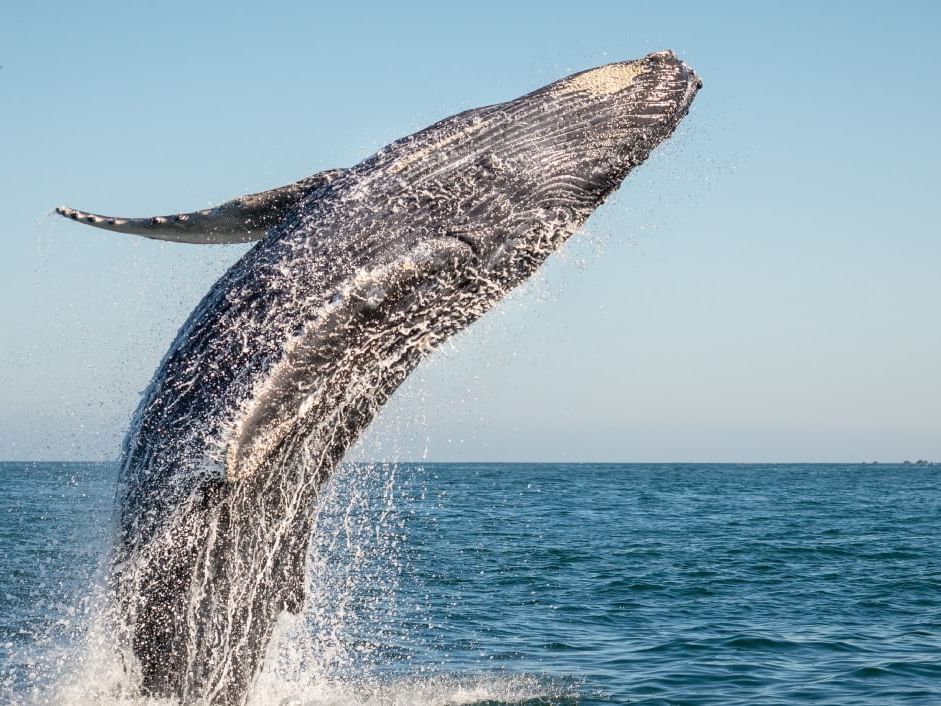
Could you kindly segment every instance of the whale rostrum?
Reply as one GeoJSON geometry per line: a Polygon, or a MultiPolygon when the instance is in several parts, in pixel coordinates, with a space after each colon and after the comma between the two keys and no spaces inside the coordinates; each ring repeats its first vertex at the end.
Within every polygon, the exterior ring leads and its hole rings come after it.
{"type": "Polygon", "coordinates": [[[57,212],[80,223],[161,240],[209,244],[257,241],[212,287],[180,330],[140,402],[124,444],[117,494],[120,521],[109,573],[118,650],[143,695],[225,706],[244,705],[259,672],[275,621],[283,611],[300,612],[304,602],[306,556],[320,487],[387,399],[421,360],[451,335],[467,327],[534,272],[674,129],[688,110],[702,82],[673,52],[658,52],[638,60],[615,63],[581,72],[509,101],[460,113],[386,146],[355,166],[321,173],[281,188],[237,198],[213,209],[174,216],[137,219],[100,216],[63,207],[57,212]]]}

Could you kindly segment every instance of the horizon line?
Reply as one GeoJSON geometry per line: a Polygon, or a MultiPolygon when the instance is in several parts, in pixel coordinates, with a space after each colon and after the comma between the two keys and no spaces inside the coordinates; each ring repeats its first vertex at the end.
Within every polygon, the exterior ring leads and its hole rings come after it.
{"type": "MultiPolygon", "coordinates": [[[[941,461],[922,459],[913,460],[909,459],[888,461],[873,460],[855,461],[823,461],[819,460],[785,461],[681,461],[606,461],[585,460],[581,461],[565,460],[403,460],[365,460],[341,461],[340,465],[349,464],[402,465],[941,465],[941,461]]],[[[59,464],[120,464],[120,459],[89,459],[67,460],[32,459],[28,460],[5,459],[0,460],[0,464],[38,464],[42,463],[59,464]]]]}

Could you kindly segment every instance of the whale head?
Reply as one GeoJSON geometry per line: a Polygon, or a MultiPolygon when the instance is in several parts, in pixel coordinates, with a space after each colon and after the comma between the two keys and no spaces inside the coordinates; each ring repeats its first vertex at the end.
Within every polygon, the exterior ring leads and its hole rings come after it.
{"type": "Polygon", "coordinates": [[[385,184],[386,207],[380,219],[399,235],[394,241],[403,243],[402,232],[411,232],[419,239],[439,240],[443,236],[455,237],[473,251],[476,272],[504,290],[524,280],[547,255],[559,247],[651,151],[671,134],[687,112],[702,83],[694,71],[671,51],[662,51],[634,61],[614,63],[580,72],[510,101],[461,113],[390,145],[365,164],[372,181],[385,184]]]}

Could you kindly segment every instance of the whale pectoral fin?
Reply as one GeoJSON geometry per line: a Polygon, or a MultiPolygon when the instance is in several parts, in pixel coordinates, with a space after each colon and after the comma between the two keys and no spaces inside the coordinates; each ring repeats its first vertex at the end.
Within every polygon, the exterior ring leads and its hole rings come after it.
{"type": "Polygon", "coordinates": [[[239,197],[213,208],[194,212],[146,218],[125,218],[97,215],[62,206],[55,208],[58,214],[76,221],[104,229],[167,241],[200,244],[228,244],[249,242],[261,239],[273,227],[282,221],[304,196],[332,181],[343,170],[328,170],[279,188],[239,197]]]}

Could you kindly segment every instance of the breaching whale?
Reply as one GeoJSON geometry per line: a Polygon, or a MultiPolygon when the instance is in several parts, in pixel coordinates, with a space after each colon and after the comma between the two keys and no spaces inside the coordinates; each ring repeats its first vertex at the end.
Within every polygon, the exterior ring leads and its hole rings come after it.
{"type": "Polygon", "coordinates": [[[319,487],[366,425],[419,361],[449,336],[473,322],[538,268],[676,127],[702,84],[696,74],[670,51],[577,73],[512,101],[459,113],[385,147],[356,166],[320,173],[282,188],[238,198],[211,210],[142,219],[106,217],[61,207],[56,211],[76,221],[116,231],[187,243],[258,242],[215,284],[181,328],[142,399],[125,440],[117,494],[119,521],[109,576],[117,620],[117,645],[143,694],[209,704],[242,705],[259,670],[278,614],[303,608],[306,555],[319,487]]]}

